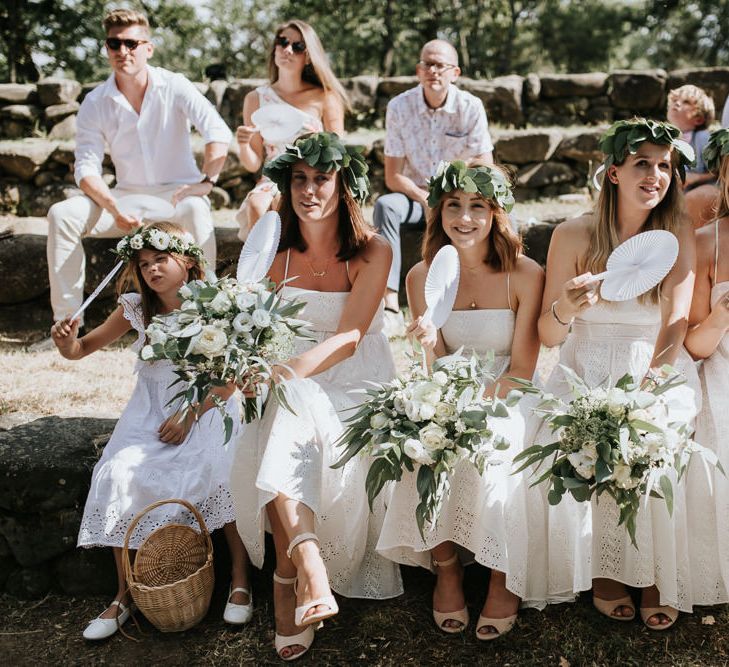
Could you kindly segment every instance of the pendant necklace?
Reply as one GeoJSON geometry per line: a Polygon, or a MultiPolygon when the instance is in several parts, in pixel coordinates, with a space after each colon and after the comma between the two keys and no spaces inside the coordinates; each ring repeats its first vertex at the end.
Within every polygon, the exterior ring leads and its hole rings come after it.
{"type": "MultiPolygon", "coordinates": [[[[480,268],[481,268],[482,264],[472,267],[466,266],[464,263],[463,268],[464,268],[470,271],[474,271],[480,268]]],[[[469,309],[474,310],[478,307],[477,306],[475,298],[473,299],[472,299],[469,305],[469,309]]]]}
{"type": "Polygon", "coordinates": [[[328,274],[328,269],[332,261],[332,257],[327,261],[324,269],[320,271],[316,271],[311,261],[307,258],[305,258],[310,270],[313,277],[318,278],[324,277],[328,274]]]}

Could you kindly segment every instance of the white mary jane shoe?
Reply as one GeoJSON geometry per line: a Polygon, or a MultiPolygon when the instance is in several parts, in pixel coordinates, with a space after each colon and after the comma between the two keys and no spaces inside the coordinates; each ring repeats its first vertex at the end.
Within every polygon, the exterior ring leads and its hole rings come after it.
{"type": "Polygon", "coordinates": [[[130,610],[121,601],[116,600],[111,603],[110,607],[118,607],[118,615],[114,618],[104,618],[98,617],[90,621],[83,633],[84,639],[94,641],[102,640],[114,635],[117,631],[130,617],[130,610]]]}
{"type": "Polygon", "coordinates": [[[243,625],[247,623],[251,620],[253,612],[253,599],[248,589],[243,587],[239,587],[229,590],[228,600],[226,604],[223,616],[224,621],[230,624],[237,625],[243,625]],[[235,604],[230,602],[230,598],[235,592],[240,592],[249,596],[249,604],[235,604]]]}

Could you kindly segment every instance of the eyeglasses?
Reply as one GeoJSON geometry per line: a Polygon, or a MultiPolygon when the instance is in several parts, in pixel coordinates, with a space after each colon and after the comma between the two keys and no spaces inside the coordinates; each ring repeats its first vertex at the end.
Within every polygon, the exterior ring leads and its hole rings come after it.
{"type": "Polygon", "coordinates": [[[123,39],[115,38],[107,38],[105,41],[105,45],[109,50],[114,51],[120,50],[122,45],[124,45],[128,51],[133,51],[141,44],[148,43],[148,40],[123,39]]]}
{"type": "Polygon", "coordinates": [[[290,45],[293,52],[299,54],[301,54],[305,52],[307,48],[304,41],[291,41],[287,38],[283,36],[277,36],[275,39],[275,45],[280,46],[283,50],[290,45]]]}
{"type": "Polygon", "coordinates": [[[446,63],[434,62],[420,61],[416,64],[420,67],[425,70],[432,70],[438,73],[441,73],[446,71],[457,67],[457,65],[450,64],[446,63]]]}

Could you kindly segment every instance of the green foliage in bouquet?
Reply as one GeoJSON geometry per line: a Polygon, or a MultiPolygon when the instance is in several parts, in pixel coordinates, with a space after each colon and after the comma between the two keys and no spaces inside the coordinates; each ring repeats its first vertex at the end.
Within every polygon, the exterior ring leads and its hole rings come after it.
{"type": "Polygon", "coordinates": [[[567,492],[579,502],[585,502],[606,492],[614,499],[619,509],[619,526],[624,524],[636,549],[636,521],[642,499],[650,496],[664,499],[670,514],[673,510],[674,482],[679,484],[693,453],[698,453],[708,462],[722,470],[716,455],[691,439],[692,430],[688,423],[671,419],[671,405],[667,393],[685,383],[684,379],[668,366],[662,369],[663,376],[642,384],[627,373],[613,386],[591,388],[568,367],[560,366],[575,397],[569,404],[551,395],[545,395],[535,411],[542,414],[559,438],[553,443],[528,447],[513,459],[520,464],[517,474],[551,457],[551,465],[533,484],[549,481],[549,504],[558,505],[567,492]]]}
{"type": "Polygon", "coordinates": [[[513,391],[506,400],[484,397],[485,385],[496,380],[484,363],[476,357],[466,358],[459,353],[437,359],[430,373],[425,372],[419,363],[414,362],[408,375],[366,390],[366,400],[347,421],[347,427],[338,444],[345,450],[333,467],[338,468],[360,453],[374,458],[365,481],[370,507],[387,482],[401,480],[404,471],[417,471],[417,489],[420,501],[416,509],[416,521],[422,537],[427,525],[434,526],[450,488],[450,479],[459,463],[467,458],[483,474],[487,465],[501,463],[496,451],[507,449],[510,443],[490,429],[492,418],[509,417],[508,406],[513,406],[522,394],[513,391]]]}
{"type": "Polygon", "coordinates": [[[282,386],[273,381],[272,366],[289,358],[293,354],[295,339],[311,337],[305,329],[308,323],[295,317],[303,306],[303,302],[282,300],[274,290],[275,285],[267,279],[254,284],[239,284],[234,278],[224,278],[216,282],[197,280],[187,283],[177,292],[183,300],[181,307],[168,314],[155,316],[147,329],[147,343],[139,352],[143,361],[170,360],[175,366],[175,373],[184,388],[170,400],[183,416],[196,411],[209,397],[221,411],[224,418],[226,443],[230,438],[233,425],[232,419],[225,410],[225,402],[212,392],[217,387],[224,387],[230,383],[248,387],[255,391],[255,397],[245,397],[244,415],[246,423],[261,416],[267,392],[264,387],[268,384],[276,399],[289,409],[282,386]]]}

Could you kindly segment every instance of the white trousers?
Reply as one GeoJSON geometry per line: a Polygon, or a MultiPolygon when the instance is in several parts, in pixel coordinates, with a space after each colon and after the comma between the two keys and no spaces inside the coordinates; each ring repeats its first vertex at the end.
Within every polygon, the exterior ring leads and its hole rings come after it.
{"type": "MultiPolygon", "coordinates": [[[[49,209],[48,220],[47,260],[49,272],[51,304],[55,321],[71,315],[82,304],[85,279],[85,255],[81,241],[84,237],[117,238],[126,234],[116,226],[112,215],[100,207],[89,197],[82,194],[55,204],[49,209]]],[[[210,203],[207,197],[190,196],[183,199],[176,205],[175,214],[172,220],[191,233],[197,244],[202,248],[208,266],[215,270],[216,246],[210,203]]],[[[116,198],[132,194],[150,194],[169,201],[179,185],[153,188],[141,188],[132,190],[114,189],[112,193],[116,198]]]]}

